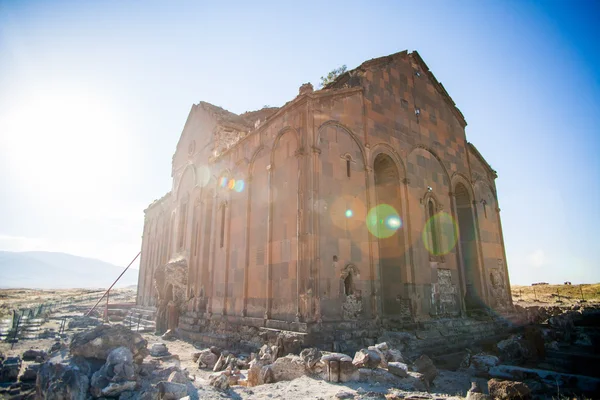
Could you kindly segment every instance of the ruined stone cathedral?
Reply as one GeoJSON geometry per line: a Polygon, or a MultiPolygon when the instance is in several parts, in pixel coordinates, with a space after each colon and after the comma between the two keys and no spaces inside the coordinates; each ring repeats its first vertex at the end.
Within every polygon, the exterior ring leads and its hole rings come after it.
{"type": "Polygon", "coordinates": [[[201,338],[220,326],[239,333],[248,327],[286,330],[316,335],[325,331],[354,330],[358,339],[375,326],[397,327],[432,319],[466,316],[476,310],[508,310],[512,303],[494,171],[465,135],[465,118],[416,52],[403,52],[367,61],[315,92],[311,84],[302,85],[297,96],[279,108],[267,108],[238,115],[203,101],[192,106],[172,160],[172,190],[146,208],[137,299],[138,305],[156,309],[158,330],[177,329],[184,337],[201,338]]]}

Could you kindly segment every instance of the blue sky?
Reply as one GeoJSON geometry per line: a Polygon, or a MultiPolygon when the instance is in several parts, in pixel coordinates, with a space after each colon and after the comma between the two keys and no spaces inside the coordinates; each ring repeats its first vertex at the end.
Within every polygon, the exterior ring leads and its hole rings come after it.
{"type": "Polygon", "coordinates": [[[319,83],[319,77],[344,63],[351,69],[365,60],[404,50],[417,50],[468,120],[467,136],[499,173],[497,182],[511,282],[600,282],[599,263],[591,251],[598,248],[600,167],[597,158],[600,147],[600,29],[593,24],[600,19],[600,3],[592,1],[442,1],[286,2],[18,1],[0,1],[0,250],[53,250],[94,257],[124,265],[137,253],[141,242],[144,207],[170,190],[170,160],[192,103],[204,100],[238,113],[267,105],[280,106],[294,97],[303,82],[319,83]]]}

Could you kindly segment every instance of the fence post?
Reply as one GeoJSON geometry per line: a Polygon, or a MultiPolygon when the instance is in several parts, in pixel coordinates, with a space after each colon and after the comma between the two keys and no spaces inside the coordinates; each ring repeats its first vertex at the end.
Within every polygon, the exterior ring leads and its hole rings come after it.
{"type": "Polygon", "coordinates": [[[105,316],[105,322],[109,323],[108,310],[109,300],[110,290],[108,290],[106,295],[106,299],[105,316]]]}
{"type": "Polygon", "coordinates": [[[581,301],[581,302],[585,302],[586,300],[584,299],[584,295],[582,289],[583,284],[580,284],[581,301]]]}

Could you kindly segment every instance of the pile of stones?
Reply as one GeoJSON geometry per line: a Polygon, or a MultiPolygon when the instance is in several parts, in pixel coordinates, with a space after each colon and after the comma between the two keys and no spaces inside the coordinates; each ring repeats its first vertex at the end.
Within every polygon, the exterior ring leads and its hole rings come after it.
{"type": "Polygon", "coordinates": [[[264,344],[258,353],[252,353],[248,358],[243,354],[235,355],[214,347],[208,348],[194,354],[194,359],[200,369],[212,369],[214,373],[209,376],[210,385],[224,391],[234,384],[251,387],[271,383],[294,380],[303,376],[310,376],[332,382],[368,381],[393,384],[405,390],[426,391],[439,372],[427,356],[423,355],[408,365],[399,350],[391,348],[384,342],[361,350],[355,353],[354,357],[341,353],[327,352],[314,348],[305,348],[298,354],[288,354],[281,357],[280,346],[264,344]]]}
{"type": "MultiPolygon", "coordinates": [[[[74,335],[68,349],[63,346],[53,346],[53,350],[42,363],[30,365],[20,378],[25,381],[35,383],[36,399],[63,399],[116,398],[120,400],[180,399],[187,396],[192,382],[186,372],[180,370],[178,363],[168,365],[162,361],[171,356],[165,345],[161,343],[153,345],[150,352],[147,347],[147,342],[140,334],[133,332],[121,325],[99,325],[92,329],[74,335]]],[[[40,354],[28,353],[28,358],[35,357],[39,360],[40,354]]]]}

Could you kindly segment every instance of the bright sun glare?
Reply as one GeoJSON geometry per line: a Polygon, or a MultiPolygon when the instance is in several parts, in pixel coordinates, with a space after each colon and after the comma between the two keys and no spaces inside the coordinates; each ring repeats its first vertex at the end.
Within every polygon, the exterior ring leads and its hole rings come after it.
{"type": "Polygon", "coordinates": [[[131,139],[120,113],[107,97],[93,91],[64,87],[57,89],[49,87],[36,89],[21,94],[0,120],[1,135],[0,144],[8,156],[11,175],[18,179],[20,186],[32,194],[45,199],[71,199],[75,204],[79,199],[86,198],[86,204],[96,196],[106,194],[118,181],[119,174],[127,172],[129,161],[127,152],[131,145],[131,139]]]}

